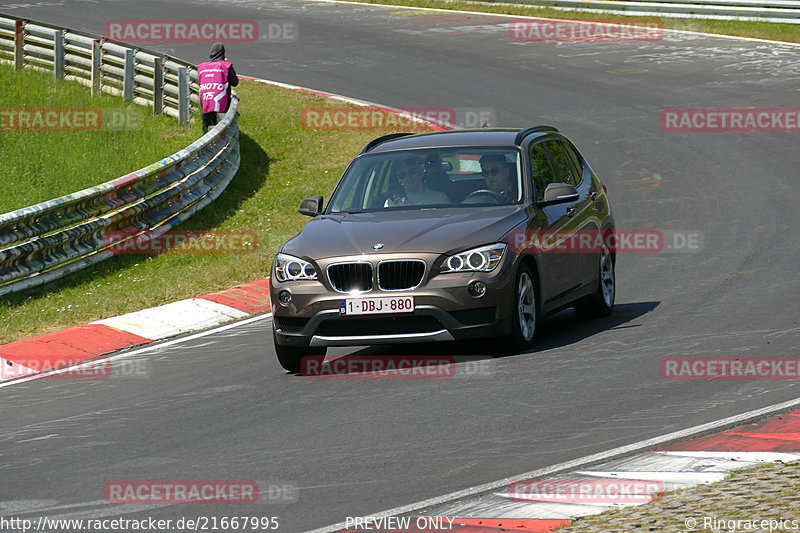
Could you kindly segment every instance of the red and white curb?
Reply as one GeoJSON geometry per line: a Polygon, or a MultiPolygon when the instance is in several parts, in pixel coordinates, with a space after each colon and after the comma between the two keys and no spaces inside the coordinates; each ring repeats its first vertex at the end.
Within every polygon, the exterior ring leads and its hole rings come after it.
{"type": "Polygon", "coordinates": [[[161,340],[178,335],[212,327],[229,321],[249,316],[249,314],[234,308],[200,298],[193,298],[91,323],[107,326],[116,330],[126,332],[153,341],[161,340]]]}
{"type": "Polygon", "coordinates": [[[244,284],[222,291],[172,303],[10,343],[0,346],[0,381],[23,377],[90,360],[122,349],[146,344],[176,336],[205,329],[270,310],[269,278],[244,284]]]}
{"type": "MultiPolygon", "coordinates": [[[[617,508],[644,504],[660,497],[663,492],[721,481],[731,472],[767,463],[800,461],[800,410],[774,416],[713,435],[681,441],[671,445],[594,465],[590,468],[575,469],[550,476],[510,481],[503,489],[479,496],[427,508],[417,516],[432,517],[454,517],[450,533],[494,533],[504,531],[548,532],[571,524],[573,520],[617,508]],[[643,488],[657,489],[648,494],[643,488]]],[[[403,529],[372,529],[379,533],[435,533],[443,530],[411,527],[403,529]]],[[[360,529],[348,529],[354,533],[360,529]]]]}

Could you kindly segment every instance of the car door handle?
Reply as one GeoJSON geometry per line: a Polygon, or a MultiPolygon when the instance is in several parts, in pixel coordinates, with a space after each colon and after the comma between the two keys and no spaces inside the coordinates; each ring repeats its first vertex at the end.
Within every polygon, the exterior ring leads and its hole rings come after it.
{"type": "Polygon", "coordinates": [[[569,207],[566,212],[566,214],[569,218],[570,217],[574,216],[576,212],[576,208],[573,206],[574,207],[569,207]]]}

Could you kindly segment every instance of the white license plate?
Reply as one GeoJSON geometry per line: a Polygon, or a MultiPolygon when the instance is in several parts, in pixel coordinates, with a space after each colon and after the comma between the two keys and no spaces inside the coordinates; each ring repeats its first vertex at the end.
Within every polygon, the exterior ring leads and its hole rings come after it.
{"type": "Polygon", "coordinates": [[[371,298],[351,299],[340,299],[340,316],[362,315],[396,313],[406,313],[413,312],[414,308],[414,297],[401,297],[396,297],[371,298]]]}

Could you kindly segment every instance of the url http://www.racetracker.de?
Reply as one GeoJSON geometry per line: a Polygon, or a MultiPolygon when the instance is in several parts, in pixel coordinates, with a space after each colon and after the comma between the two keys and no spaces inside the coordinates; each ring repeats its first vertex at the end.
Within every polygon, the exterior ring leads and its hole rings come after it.
{"type": "Polygon", "coordinates": [[[277,531],[280,526],[278,517],[274,516],[199,516],[195,518],[184,517],[177,519],[155,519],[151,517],[139,519],[117,518],[91,519],[54,519],[43,517],[36,519],[28,519],[13,517],[0,517],[0,530],[11,532],[24,532],[53,533],[87,531],[222,531],[277,531]]]}

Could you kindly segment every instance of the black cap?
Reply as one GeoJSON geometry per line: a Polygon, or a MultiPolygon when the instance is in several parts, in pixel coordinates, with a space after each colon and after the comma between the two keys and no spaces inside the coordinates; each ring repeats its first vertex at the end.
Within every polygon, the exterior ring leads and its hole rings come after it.
{"type": "Polygon", "coordinates": [[[211,48],[209,56],[211,60],[219,61],[225,59],[225,49],[223,44],[219,43],[214,43],[211,48]]]}

